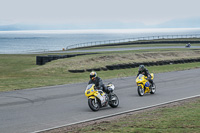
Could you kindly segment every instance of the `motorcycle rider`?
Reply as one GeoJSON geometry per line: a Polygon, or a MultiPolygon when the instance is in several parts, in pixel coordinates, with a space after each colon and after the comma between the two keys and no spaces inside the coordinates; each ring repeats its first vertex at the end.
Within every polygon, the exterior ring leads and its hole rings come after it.
{"type": "Polygon", "coordinates": [[[152,78],[151,80],[151,76],[147,68],[146,69],[144,65],[140,65],[139,68],[137,76],[138,78],[139,74],[143,74],[143,75],[147,76],[147,80],[151,83],[151,87],[153,87],[154,84],[152,78]]]}
{"type": "Polygon", "coordinates": [[[102,95],[102,91],[107,93],[107,90],[104,84],[103,83],[102,79],[99,77],[98,77],[96,72],[92,71],[90,74],[90,82],[89,80],[88,84],[95,84],[95,89],[101,90],[99,92],[101,95],[96,96],[101,100],[102,104],[105,102],[105,96],[100,96],[102,95]]]}

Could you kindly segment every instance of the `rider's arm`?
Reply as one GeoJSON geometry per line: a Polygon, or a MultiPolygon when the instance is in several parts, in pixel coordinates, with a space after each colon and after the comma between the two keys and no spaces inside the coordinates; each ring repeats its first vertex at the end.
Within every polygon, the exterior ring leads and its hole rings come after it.
{"type": "Polygon", "coordinates": [[[151,76],[148,70],[146,69],[147,78],[148,80],[151,79],[151,76]]]}
{"type": "Polygon", "coordinates": [[[103,84],[104,86],[102,79],[99,80],[99,85],[102,90],[103,84]]]}
{"type": "Polygon", "coordinates": [[[103,88],[102,89],[103,83],[102,79],[98,77],[97,81],[98,79],[98,81],[96,85],[95,85],[98,89],[102,90],[103,88]]]}
{"type": "Polygon", "coordinates": [[[93,83],[92,82],[91,79],[88,83],[89,84],[93,83]]]}

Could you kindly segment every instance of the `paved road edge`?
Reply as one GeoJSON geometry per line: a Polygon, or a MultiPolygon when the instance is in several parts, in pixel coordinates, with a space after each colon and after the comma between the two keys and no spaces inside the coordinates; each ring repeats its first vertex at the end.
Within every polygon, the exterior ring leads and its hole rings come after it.
{"type": "Polygon", "coordinates": [[[64,125],[54,127],[46,129],[35,131],[31,133],[38,133],[48,131],[55,129],[64,127],[74,125],[88,122],[97,120],[106,118],[115,116],[124,114],[137,111],[147,109],[154,107],[163,105],[168,104],[175,102],[176,102],[189,99],[193,98],[200,97],[200,95],[194,95],[196,96],[192,96],[184,98],[174,100],[166,102],[165,102],[158,104],[153,105],[140,108],[129,110],[113,114],[109,115],[107,115],[91,119],[89,119],[82,121],[77,122],[64,125]]]}

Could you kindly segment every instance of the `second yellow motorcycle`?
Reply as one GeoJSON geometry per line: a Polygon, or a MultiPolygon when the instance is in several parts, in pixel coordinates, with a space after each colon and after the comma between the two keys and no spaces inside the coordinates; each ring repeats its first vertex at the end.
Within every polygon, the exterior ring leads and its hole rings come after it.
{"type": "MultiPolygon", "coordinates": [[[[146,93],[154,94],[156,91],[156,87],[155,82],[152,86],[147,79],[147,77],[145,75],[141,74],[136,78],[137,89],[139,97],[140,96],[142,96],[146,93]]],[[[152,72],[151,74],[151,78],[153,81],[154,77],[154,75],[152,72]]]]}

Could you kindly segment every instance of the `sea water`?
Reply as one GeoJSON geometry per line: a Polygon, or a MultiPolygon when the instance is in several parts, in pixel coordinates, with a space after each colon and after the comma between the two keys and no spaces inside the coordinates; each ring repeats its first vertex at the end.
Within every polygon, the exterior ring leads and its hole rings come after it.
{"type": "Polygon", "coordinates": [[[198,28],[173,29],[175,28],[171,29],[129,29],[97,30],[50,30],[42,31],[38,30],[30,31],[0,31],[0,54],[19,54],[36,52],[53,51],[61,50],[66,48],[67,46],[82,43],[98,41],[111,40],[116,40],[128,38],[135,38],[152,36],[173,35],[191,35],[200,34],[200,29],[198,28]]]}

